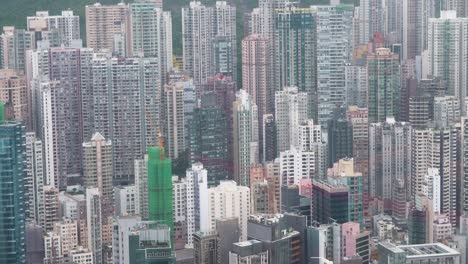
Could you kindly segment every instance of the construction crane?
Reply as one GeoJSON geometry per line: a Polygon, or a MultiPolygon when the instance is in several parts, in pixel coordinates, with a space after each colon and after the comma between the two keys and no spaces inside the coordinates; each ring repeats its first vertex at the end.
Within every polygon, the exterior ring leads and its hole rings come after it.
{"type": "Polygon", "coordinates": [[[160,160],[164,160],[164,150],[163,152],[164,146],[164,139],[161,133],[159,132],[149,114],[147,111],[145,111],[146,117],[150,122],[151,125],[155,132],[155,135],[158,135],[157,138],[159,149],[160,160]]]}

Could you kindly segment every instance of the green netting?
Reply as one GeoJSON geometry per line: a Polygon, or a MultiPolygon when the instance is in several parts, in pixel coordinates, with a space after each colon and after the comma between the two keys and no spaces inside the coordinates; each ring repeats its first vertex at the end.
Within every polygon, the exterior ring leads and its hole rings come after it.
{"type": "Polygon", "coordinates": [[[160,151],[159,147],[150,147],[148,150],[148,182],[149,214],[150,221],[159,221],[168,225],[173,232],[172,186],[172,164],[171,160],[165,157],[163,152],[163,160],[160,159],[160,151]]]}
{"type": "Polygon", "coordinates": [[[3,123],[5,119],[5,104],[1,102],[0,103],[0,123],[3,123]]]}

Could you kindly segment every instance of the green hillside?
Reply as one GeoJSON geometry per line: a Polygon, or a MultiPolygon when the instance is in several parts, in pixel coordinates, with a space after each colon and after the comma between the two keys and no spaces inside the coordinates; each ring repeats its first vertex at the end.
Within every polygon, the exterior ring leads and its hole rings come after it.
{"type": "MultiPolygon", "coordinates": [[[[8,25],[13,25],[19,28],[25,28],[26,24],[26,17],[34,15],[35,11],[48,10],[52,14],[58,14],[62,10],[72,9],[81,18],[82,30],[82,35],[84,39],[84,21],[84,9],[85,5],[89,5],[98,2],[105,4],[118,3],[120,0],[37,0],[1,0],[0,17],[0,29],[8,25]]],[[[164,0],[164,9],[172,11],[173,21],[174,47],[174,52],[181,55],[181,8],[190,2],[190,0],[164,0]]],[[[257,5],[257,0],[226,0],[235,5],[238,9],[238,23],[239,37],[242,32],[242,15],[257,5]]],[[[314,4],[328,4],[329,0],[301,0],[303,6],[314,4]]],[[[206,4],[212,4],[217,0],[200,0],[206,4]]],[[[358,0],[341,0],[345,3],[351,3],[358,2],[358,0]]],[[[131,2],[131,0],[125,0],[125,2],[131,2]]]]}

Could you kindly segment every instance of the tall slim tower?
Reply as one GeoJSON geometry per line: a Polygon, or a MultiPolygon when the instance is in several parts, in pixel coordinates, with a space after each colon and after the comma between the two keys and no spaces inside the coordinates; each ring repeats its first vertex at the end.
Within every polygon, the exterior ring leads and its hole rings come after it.
{"type": "Polygon", "coordinates": [[[0,172],[3,175],[0,178],[0,183],[2,187],[2,194],[0,198],[2,205],[2,214],[0,214],[0,234],[2,246],[0,248],[0,263],[11,263],[26,264],[25,229],[25,215],[26,207],[24,184],[26,174],[25,139],[25,127],[17,122],[5,120],[4,113],[4,105],[0,102],[0,163],[1,167],[0,172]]]}
{"type": "Polygon", "coordinates": [[[39,215],[40,209],[44,206],[44,202],[42,192],[44,185],[44,177],[45,177],[43,149],[42,141],[38,140],[34,132],[27,132],[26,135],[26,161],[27,177],[24,184],[26,188],[26,200],[28,205],[29,205],[27,214],[26,215],[27,219],[39,223],[39,215]]]}
{"type": "Polygon", "coordinates": [[[184,89],[188,83],[179,81],[177,82],[172,82],[166,85],[164,91],[164,97],[163,101],[164,105],[164,118],[165,126],[164,133],[167,140],[168,154],[169,158],[175,159],[184,154],[186,149],[185,138],[186,135],[185,116],[184,89]]]}
{"type": "Polygon", "coordinates": [[[250,186],[250,168],[252,164],[258,164],[258,113],[256,104],[245,90],[240,90],[237,94],[237,100],[233,103],[234,135],[234,177],[237,183],[241,186],[250,186]]]}
{"type": "Polygon", "coordinates": [[[467,95],[466,88],[468,84],[468,42],[464,41],[468,36],[468,18],[458,18],[455,11],[442,11],[440,18],[429,18],[428,51],[429,64],[428,67],[428,73],[435,77],[439,77],[446,83],[447,95],[453,95],[460,99],[460,105],[462,109],[462,113],[465,113],[464,99],[467,95]]]}
{"type": "Polygon", "coordinates": [[[283,87],[292,86],[296,86],[300,92],[307,93],[308,103],[308,118],[315,118],[317,107],[317,52],[317,45],[316,22],[313,15],[312,9],[308,8],[304,9],[291,6],[277,11],[276,16],[276,48],[277,50],[275,78],[276,91],[281,91],[283,87]]]}
{"type": "Polygon", "coordinates": [[[149,213],[149,221],[160,221],[170,227],[172,234],[174,226],[173,222],[172,189],[172,161],[165,156],[165,151],[163,145],[162,138],[159,138],[159,147],[148,147],[148,191],[149,213]]]}
{"type": "Polygon", "coordinates": [[[102,256],[102,229],[101,200],[101,196],[98,188],[86,188],[86,211],[87,218],[86,222],[87,232],[87,239],[88,237],[87,245],[88,249],[93,253],[93,263],[97,264],[101,264],[103,259],[102,256]]]}
{"type": "Polygon", "coordinates": [[[345,101],[346,93],[344,88],[345,84],[346,63],[350,61],[350,56],[352,48],[352,26],[353,6],[340,5],[338,6],[316,6],[312,7],[317,19],[316,24],[317,48],[316,46],[317,54],[317,73],[318,113],[317,118],[313,118],[321,125],[325,128],[328,124],[328,120],[332,118],[333,110],[344,105],[345,101]]]}
{"type": "Polygon", "coordinates": [[[369,120],[370,123],[384,122],[388,116],[398,118],[398,106],[400,90],[400,72],[399,59],[398,55],[391,53],[390,49],[382,48],[378,48],[375,54],[369,55],[367,59],[368,67],[368,98],[369,120]]]}

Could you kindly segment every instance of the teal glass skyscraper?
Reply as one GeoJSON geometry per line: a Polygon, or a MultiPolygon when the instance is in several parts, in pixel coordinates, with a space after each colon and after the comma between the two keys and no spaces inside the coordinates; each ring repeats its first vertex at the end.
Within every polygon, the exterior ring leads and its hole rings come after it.
{"type": "Polygon", "coordinates": [[[4,115],[4,105],[0,102],[0,201],[0,263],[18,264],[22,264],[26,263],[25,248],[25,206],[24,195],[25,155],[26,146],[25,127],[18,122],[10,121],[6,121],[4,115]]]}

